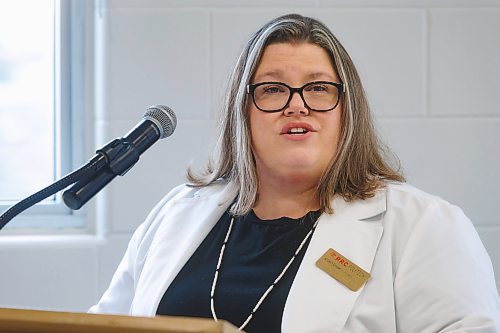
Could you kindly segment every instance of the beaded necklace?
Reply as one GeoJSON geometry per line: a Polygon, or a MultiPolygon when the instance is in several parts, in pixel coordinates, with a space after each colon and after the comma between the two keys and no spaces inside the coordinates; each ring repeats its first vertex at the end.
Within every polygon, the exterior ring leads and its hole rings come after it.
{"type": "MultiPolygon", "coordinates": [[[[288,262],[281,272],[274,281],[267,289],[262,295],[247,318],[244,322],[237,330],[243,330],[250,321],[257,310],[268,295],[274,287],[281,279],[284,275],[293,262],[304,245],[311,236],[315,229],[318,223],[319,219],[318,217],[311,229],[306,235],[303,240],[300,244],[292,257],[288,262]]],[[[234,220],[234,216],[232,216],[229,227],[220,251],[217,265],[212,285],[210,296],[210,302],[212,315],[214,320],[218,321],[215,309],[214,298],[215,291],[219,273],[226,245],[230,236],[234,220]]]]}

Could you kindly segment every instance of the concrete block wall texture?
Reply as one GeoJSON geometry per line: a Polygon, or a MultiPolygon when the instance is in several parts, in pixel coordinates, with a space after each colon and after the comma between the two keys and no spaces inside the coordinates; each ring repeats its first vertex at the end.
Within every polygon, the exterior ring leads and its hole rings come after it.
{"type": "Polygon", "coordinates": [[[0,243],[0,255],[9,265],[0,278],[0,305],[83,311],[95,302],[107,286],[133,232],[157,202],[175,185],[184,182],[185,170],[190,165],[200,169],[209,156],[214,140],[216,116],[228,74],[246,40],[259,26],[278,15],[294,12],[315,17],[327,24],[344,45],[357,65],[370,101],[380,135],[399,157],[409,182],[426,191],[436,194],[461,207],[474,223],[493,261],[500,287],[500,193],[500,96],[497,79],[500,74],[500,0],[411,0],[403,2],[394,0],[293,0],[240,1],[220,0],[205,1],[118,0],[95,2],[96,45],[95,50],[95,106],[94,122],[97,147],[124,133],[137,123],[148,105],[165,104],[177,112],[178,126],[173,136],[155,144],[126,176],[115,180],[96,199],[96,222],[102,229],[99,237],[70,242],[49,242],[39,238],[21,242],[0,243]]]}

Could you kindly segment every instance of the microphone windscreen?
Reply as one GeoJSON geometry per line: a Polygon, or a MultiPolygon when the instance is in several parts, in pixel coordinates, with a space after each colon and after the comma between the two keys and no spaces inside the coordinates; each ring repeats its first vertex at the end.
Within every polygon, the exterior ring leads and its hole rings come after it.
{"type": "Polygon", "coordinates": [[[164,105],[155,105],[157,106],[152,106],[147,109],[144,115],[144,119],[149,120],[156,124],[160,131],[160,139],[166,138],[172,134],[176,128],[177,122],[176,116],[173,110],[168,107],[164,105]]]}

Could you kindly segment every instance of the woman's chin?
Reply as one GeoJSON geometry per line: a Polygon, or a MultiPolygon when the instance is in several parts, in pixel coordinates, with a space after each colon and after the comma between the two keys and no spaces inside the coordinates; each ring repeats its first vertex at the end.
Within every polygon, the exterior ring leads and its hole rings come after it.
{"type": "Polygon", "coordinates": [[[322,164],[322,160],[318,158],[319,157],[314,155],[305,153],[307,154],[295,154],[292,156],[288,156],[288,158],[285,158],[285,164],[287,169],[301,171],[307,171],[309,172],[318,168],[322,164]]]}
{"type": "Polygon", "coordinates": [[[304,180],[319,180],[323,171],[327,166],[327,161],[316,154],[312,154],[311,152],[301,151],[302,152],[295,151],[295,154],[282,154],[279,156],[268,157],[266,163],[263,163],[261,159],[256,158],[257,166],[257,171],[260,178],[264,177],[270,180],[278,178],[282,180],[291,180],[295,181],[304,180]]]}
{"type": "Polygon", "coordinates": [[[279,172],[283,178],[288,178],[296,181],[303,180],[311,180],[313,179],[318,181],[322,173],[322,169],[320,168],[318,163],[305,163],[305,161],[301,161],[301,163],[290,163],[285,166],[287,167],[280,168],[279,172]]]}

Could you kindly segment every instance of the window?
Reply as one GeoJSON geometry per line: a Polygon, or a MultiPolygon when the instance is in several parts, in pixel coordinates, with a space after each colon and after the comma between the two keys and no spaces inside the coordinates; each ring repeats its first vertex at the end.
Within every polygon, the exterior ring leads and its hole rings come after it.
{"type": "MultiPolygon", "coordinates": [[[[0,210],[2,214],[9,206],[49,185],[69,172],[74,168],[76,155],[83,150],[83,137],[72,135],[72,131],[83,131],[74,125],[84,126],[82,102],[85,77],[82,54],[85,50],[85,29],[88,18],[85,1],[27,0],[2,0],[0,4],[0,186],[0,210]]],[[[65,207],[59,194],[48,198],[12,220],[6,228],[12,229],[27,228],[46,229],[66,227],[78,228],[83,226],[82,214],[73,212],[65,207]]]]}

